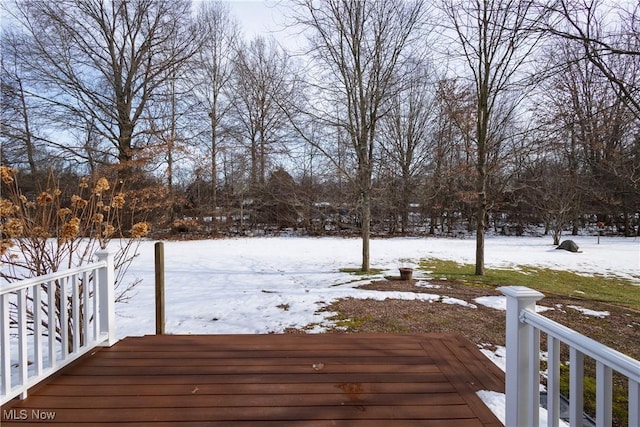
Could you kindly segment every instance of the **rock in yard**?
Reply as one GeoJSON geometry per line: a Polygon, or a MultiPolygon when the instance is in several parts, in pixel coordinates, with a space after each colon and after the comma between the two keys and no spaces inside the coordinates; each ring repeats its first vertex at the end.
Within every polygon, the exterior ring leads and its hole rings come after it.
{"type": "Polygon", "coordinates": [[[566,240],[561,242],[561,244],[555,249],[563,249],[574,253],[579,252],[579,248],[577,244],[574,241],[570,240],[566,240]]]}

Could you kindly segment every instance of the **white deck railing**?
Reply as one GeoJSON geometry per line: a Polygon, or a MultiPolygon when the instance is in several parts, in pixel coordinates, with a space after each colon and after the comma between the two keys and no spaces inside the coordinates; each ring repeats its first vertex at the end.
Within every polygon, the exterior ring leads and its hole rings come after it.
{"type": "Polygon", "coordinates": [[[115,343],[114,284],[114,255],[103,251],[96,254],[98,261],[88,265],[25,280],[0,288],[0,405],[18,396],[26,398],[28,389],[91,350],[97,346],[109,346],[115,343]]]}
{"type": "Polygon", "coordinates": [[[594,359],[596,364],[596,425],[605,427],[612,425],[612,372],[615,371],[628,378],[628,426],[640,426],[640,362],[534,312],[536,303],[545,296],[541,293],[523,286],[500,287],[501,292],[507,296],[506,339],[506,427],[539,427],[540,377],[540,332],[547,334],[548,352],[547,395],[548,427],[557,427],[559,423],[560,342],[569,346],[569,373],[570,377],[569,422],[572,427],[582,426],[583,418],[584,373],[583,369],[585,356],[594,359]]]}

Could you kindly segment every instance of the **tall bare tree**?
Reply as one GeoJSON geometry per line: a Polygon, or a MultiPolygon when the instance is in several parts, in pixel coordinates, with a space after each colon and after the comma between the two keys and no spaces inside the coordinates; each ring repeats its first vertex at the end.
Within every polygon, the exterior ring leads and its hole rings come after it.
{"type": "Polygon", "coordinates": [[[22,185],[32,186],[36,181],[44,179],[45,170],[52,168],[59,171],[70,169],[74,172],[93,173],[98,163],[104,162],[105,156],[100,153],[95,123],[90,117],[85,117],[77,110],[63,110],[58,107],[57,100],[47,91],[41,78],[29,64],[39,59],[32,57],[38,53],[32,50],[33,39],[19,28],[6,26],[2,28],[0,77],[2,86],[2,108],[0,112],[2,123],[0,132],[3,162],[29,174],[22,177],[22,185]],[[65,134],[65,138],[57,138],[61,134],[65,134]]]}
{"type": "Polygon", "coordinates": [[[362,244],[362,271],[368,271],[370,267],[370,242],[372,179],[380,118],[387,112],[387,100],[398,91],[400,65],[406,60],[409,50],[420,37],[420,30],[426,6],[424,1],[346,0],[329,0],[321,2],[310,0],[297,0],[296,4],[300,12],[296,17],[296,22],[306,27],[310,33],[310,52],[317,66],[318,74],[313,83],[318,90],[312,116],[347,136],[350,150],[357,162],[356,172],[351,177],[359,196],[362,244]],[[339,115],[335,115],[337,104],[339,115]]]}
{"type": "Polygon", "coordinates": [[[188,101],[188,94],[192,85],[187,70],[186,61],[171,69],[161,85],[155,90],[154,101],[149,107],[145,116],[149,141],[144,153],[140,153],[137,157],[138,163],[146,165],[146,170],[164,170],[164,182],[167,194],[167,219],[174,220],[177,213],[174,208],[179,205],[180,196],[175,192],[179,181],[181,160],[187,158],[190,151],[193,132],[190,125],[192,105],[188,101]]]}
{"type": "Polygon", "coordinates": [[[455,79],[442,79],[437,82],[434,108],[436,117],[432,134],[432,152],[427,177],[427,186],[424,196],[426,203],[429,207],[430,221],[430,234],[434,234],[439,220],[442,230],[452,234],[456,216],[455,212],[470,212],[470,195],[473,191],[475,177],[473,163],[473,144],[471,138],[474,122],[472,91],[467,82],[461,82],[455,79]]]}
{"type": "Polygon", "coordinates": [[[198,47],[190,30],[190,2],[183,0],[141,0],[137,1],[115,0],[62,0],[58,1],[35,0],[26,2],[19,1],[7,8],[14,20],[32,39],[27,65],[37,77],[43,96],[48,97],[52,105],[83,117],[85,123],[94,123],[96,132],[115,149],[115,156],[120,163],[127,164],[143,146],[144,138],[138,139],[147,129],[143,129],[141,123],[146,108],[153,100],[154,93],[175,66],[190,57],[198,47]]]}
{"type": "Polygon", "coordinates": [[[209,130],[203,133],[208,136],[209,142],[210,168],[211,180],[209,209],[213,216],[213,224],[216,228],[216,208],[218,204],[217,188],[218,184],[218,155],[225,128],[224,123],[232,104],[229,99],[225,97],[225,88],[231,83],[233,71],[233,65],[240,34],[239,25],[231,14],[228,5],[222,2],[201,2],[196,17],[199,31],[203,40],[201,48],[194,57],[191,62],[193,66],[190,71],[194,84],[193,93],[196,99],[196,110],[205,112],[209,122],[209,130]]]}
{"type": "Polygon", "coordinates": [[[0,145],[3,165],[9,159],[10,164],[15,167],[23,163],[31,175],[36,175],[39,169],[38,158],[38,151],[45,151],[39,149],[36,136],[34,134],[34,110],[31,106],[34,98],[29,94],[28,85],[25,81],[28,77],[28,73],[23,67],[20,59],[24,41],[22,36],[5,28],[2,33],[1,45],[2,49],[2,54],[0,58],[0,95],[2,100],[1,123],[0,133],[4,143],[0,145]]]}
{"type": "Polygon", "coordinates": [[[400,90],[389,98],[389,113],[381,122],[380,128],[382,140],[380,146],[381,154],[384,159],[382,167],[389,169],[391,176],[399,181],[399,190],[397,195],[401,232],[406,233],[408,228],[410,205],[417,193],[419,178],[425,175],[425,169],[431,157],[431,131],[433,126],[434,100],[435,95],[433,89],[434,84],[427,66],[409,63],[410,71],[400,90]]]}
{"type": "Polygon", "coordinates": [[[444,9],[455,34],[453,41],[459,45],[462,53],[461,61],[469,72],[474,91],[475,103],[475,128],[471,137],[475,145],[476,191],[477,200],[476,209],[476,258],[475,275],[484,275],[484,243],[487,224],[489,183],[491,178],[490,174],[489,161],[499,148],[502,141],[502,128],[505,119],[511,116],[523,92],[523,66],[533,60],[532,54],[540,35],[532,31],[538,19],[534,14],[533,0],[479,0],[469,1],[447,0],[444,9]]]}
{"type": "Polygon", "coordinates": [[[265,184],[269,166],[270,157],[276,153],[286,151],[286,143],[288,136],[288,123],[287,116],[283,109],[291,102],[287,100],[294,96],[296,85],[295,73],[288,54],[272,39],[257,37],[246,45],[239,45],[235,62],[233,88],[233,117],[237,124],[236,136],[248,148],[251,168],[249,178],[251,186],[257,187],[265,184]]]}

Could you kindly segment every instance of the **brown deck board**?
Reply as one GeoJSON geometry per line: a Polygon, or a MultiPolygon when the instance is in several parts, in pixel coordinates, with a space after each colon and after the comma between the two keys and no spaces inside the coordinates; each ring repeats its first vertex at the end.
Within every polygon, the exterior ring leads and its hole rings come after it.
{"type": "Polygon", "coordinates": [[[14,400],[2,408],[2,426],[39,424],[33,418],[38,411],[55,412],[55,419],[46,422],[53,425],[186,426],[375,426],[442,426],[465,427],[496,426],[502,425],[474,393],[481,389],[504,391],[504,375],[468,341],[456,335],[440,334],[393,335],[375,334],[334,334],[312,335],[276,335],[147,336],[126,338],[110,348],[101,349],[71,365],[30,392],[26,401],[14,400]],[[10,420],[14,417],[26,414],[26,420],[10,420]]]}

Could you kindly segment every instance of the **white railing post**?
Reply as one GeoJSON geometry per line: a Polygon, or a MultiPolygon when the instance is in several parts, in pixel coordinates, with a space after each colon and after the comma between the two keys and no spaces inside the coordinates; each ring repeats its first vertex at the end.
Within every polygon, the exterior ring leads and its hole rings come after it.
{"type": "Polygon", "coordinates": [[[629,406],[628,404],[629,416],[629,426],[640,425],[640,382],[634,380],[629,377],[628,392],[628,398],[629,406]]]}
{"type": "Polygon", "coordinates": [[[612,369],[599,360],[596,363],[596,423],[597,427],[607,427],[612,425],[612,369]]]}
{"type": "Polygon", "coordinates": [[[507,298],[506,329],[506,383],[505,387],[506,399],[505,427],[518,427],[533,426],[539,415],[532,413],[533,387],[538,387],[537,383],[532,385],[531,372],[534,367],[530,366],[531,362],[530,354],[540,350],[530,348],[530,343],[538,341],[532,338],[533,332],[530,326],[520,321],[520,315],[523,310],[535,312],[536,302],[544,297],[542,293],[523,286],[510,286],[498,288],[507,298]]]}
{"type": "MultiPolygon", "coordinates": [[[[28,360],[27,337],[27,333],[28,329],[27,324],[27,289],[22,289],[17,292],[17,305],[16,310],[18,336],[18,353],[19,365],[18,370],[20,382],[22,385],[28,381],[28,360]]],[[[25,399],[27,396],[27,392],[25,389],[21,394],[21,399],[25,399]]]]}
{"type": "Polygon", "coordinates": [[[10,329],[9,306],[9,302],[8,295],[0,294],[0,348],[1,352],[0,357],[0,394],[4,395],[9,393],[11,389],[11,368],[10,345],[10,329]]]}
{"type": "Polygon", "coordinates": [[[108,339],[101,346],[110,346],[116,343],[115,324],[115,291],[114,254],[107,251],[97,251],[96,255],[99,261],[105,261],[107,265],[98,271],[98,287],[95,292],[99,293],[98,299],[99,301],[99,319],[100,327],[99,331],[100,335],[107,335],[108,339]]]}
{"type": "Polygon", "coordinates": [[[547,407],[548,427],[559,427],[560,409],[560,340],[552,336],[548,336],[547,339],[548,344],[547,393],[547,407]]]}

